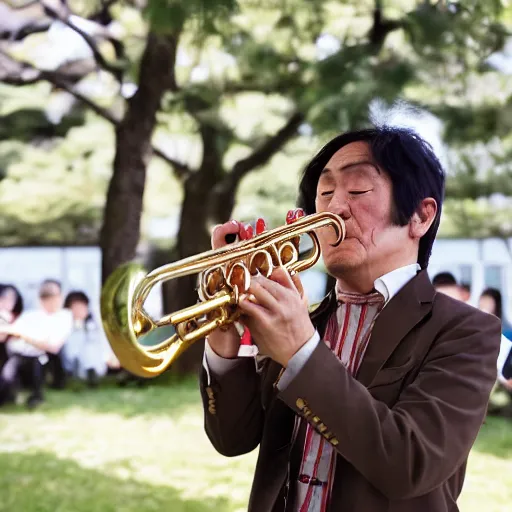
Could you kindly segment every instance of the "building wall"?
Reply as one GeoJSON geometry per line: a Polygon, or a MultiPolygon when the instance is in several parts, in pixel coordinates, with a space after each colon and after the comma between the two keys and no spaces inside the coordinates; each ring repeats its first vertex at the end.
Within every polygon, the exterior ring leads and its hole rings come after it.
{"type": "MultiPolygon", "coordinates": [[[[99,247],[13,247],[0,249],[0,283],[14,283],[21,291],[28,309],[37,306],[37,292],[40,282],[46,278],[54,278],[61,281],[65,293],[76,289],[85,291],[90,298],[95,312],[99,312],[99,302],[101,290],[101,253],[99,247]]],[[[480,293],[487,285],[500,289],[503,295],[506,318],[512,321],[512,240],[508,240],[508,249],[504,241],[495,239],[479,240],[447,240],[441,239],[435,242],[428,273],[432,276],[441,271],[451,271],[459,281],[471,283],[472,291],[471,303],[477,306],[480,293]]],[[[311,302],[315,302],[322,297],[325,284],[325,275],[316,268],[303,273],[303,282],[311,302]]],[[[148,311],[156,316],[160,315],[161,310],[159,289],[155,289],[149,298],[148,311]]]]}

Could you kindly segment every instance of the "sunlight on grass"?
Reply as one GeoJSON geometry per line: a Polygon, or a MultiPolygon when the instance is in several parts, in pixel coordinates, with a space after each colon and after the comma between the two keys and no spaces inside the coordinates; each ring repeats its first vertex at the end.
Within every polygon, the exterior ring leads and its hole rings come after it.
{"type": "MultiPolygon", "coordinates": [[[[0,510],[10,512],[101,511],[142,512],[162,510],[203,512],[212,510],[232,512],[246,510],[248,495],[257,453],[230,459],[216,454],[205,435],[197,385],[193,380],[169,387],[151,386],[141,389],[106,388],[95,391],[49,393],[47,403],[33,413],[26,412],[21,406],[0,410],[0,510]]],[[[464,492],[460,503],[462,512],[500,512],[509,507],[512,500],[512,424],[502,420],[490,419],[484,427],[471,458],[464,492]]]]}

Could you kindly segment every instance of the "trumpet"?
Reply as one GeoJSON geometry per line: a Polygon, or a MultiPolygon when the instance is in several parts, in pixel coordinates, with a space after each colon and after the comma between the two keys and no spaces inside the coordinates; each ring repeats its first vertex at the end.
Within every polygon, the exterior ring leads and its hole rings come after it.
{"type": "Polygon", "coordinates": [[[301,217],[290,224],[264,232],[253,238],[212,250],[162,266],[148,273],[139,264],[127,263],[117,268],[107,279],[101,293],[101,316],[104,329],[109,342],[122,367],[140,377],[156,377],[170,367],[185,350],[198,340],[203,338],[217,328],[226,329],[240,317],[238,305],[241,296],[249,289],[251,277],[260,274],[268,278],[276,266],[282,266],[291,274],[303,271],[313,266],[321,256],[320,245],[315,231],[327,227],[334,229],[335,241],[330,245],[338,246],[345,237],[345,225],[341,217],[332,213],[324,212],[301,217]],[[191,306],[164,316],[155,322],[144,309],[144,303],[155,284],[191,274],[198,274],[198,302],[191,306]],[[308,235],[314,245],[302,260],[299,253],[299,242],[302,235],[308,235]],[[151,341],[158,337],[158,331],[166,333],[163,340],[151,341]]]}

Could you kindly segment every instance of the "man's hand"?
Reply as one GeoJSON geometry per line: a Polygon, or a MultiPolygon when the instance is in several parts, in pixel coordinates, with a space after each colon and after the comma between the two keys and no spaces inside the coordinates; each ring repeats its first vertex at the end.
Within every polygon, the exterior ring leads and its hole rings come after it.
{"type": "Polygon", "coordinates": [[[270,356],[273,360],[286,367],[291,357],[314,335],[315,329],[310,319],[306,301],[300,281],[297,275],[291,276],[283,267],[274,270],[270,278],[266,278],[262,276],[252,277],[248,295],[241,300],[239,306],[243,313],[242,321],[249,329],[255,343],[258,347],[261,354],[270,356]]]}
{"type": "Polygon", "coordinates": [[[0,335],[15,335],[18,334],[14,332],[13,325],[11,324],[0,324],[0,335]]]}
{"type": "MultiPolygon", "coordinates": [[[[220,329],[216,329],[208,335],[208,342],[210,346],[216,354],[224,358],[237,358],[240,342],[240,336],[234,325],[230,325],[225,332],[220,329]]],[[[212,248],[215,249],[226,245],[225,239],[226,235],[235,235],[240,236],[241,228],[242,225],[236,221],[231,221],[224,224],[216,226],[213,230],[211,240],[212,248]]]]}
{"type": "Polygon", "coordinates": [[[6,324],[2,323],[1,325],[0,323],[0,343],[6,342],[8,340],[9,336],[18,336],[18,334],[14,329],[12,324],[6,324]]]}

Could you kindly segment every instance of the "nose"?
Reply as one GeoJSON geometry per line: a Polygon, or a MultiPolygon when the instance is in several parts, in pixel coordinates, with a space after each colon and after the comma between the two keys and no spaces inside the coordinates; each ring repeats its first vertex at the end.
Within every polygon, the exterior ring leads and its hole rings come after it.
{"type": "Polygon", "coordinates": [[[335,193],[333,196],[329,206],[329,210],[334,213],[338,214],[343,220],[348,220],[351,216],[351,212],[349,204],[346,197],[340,193],[335,193]]]}

